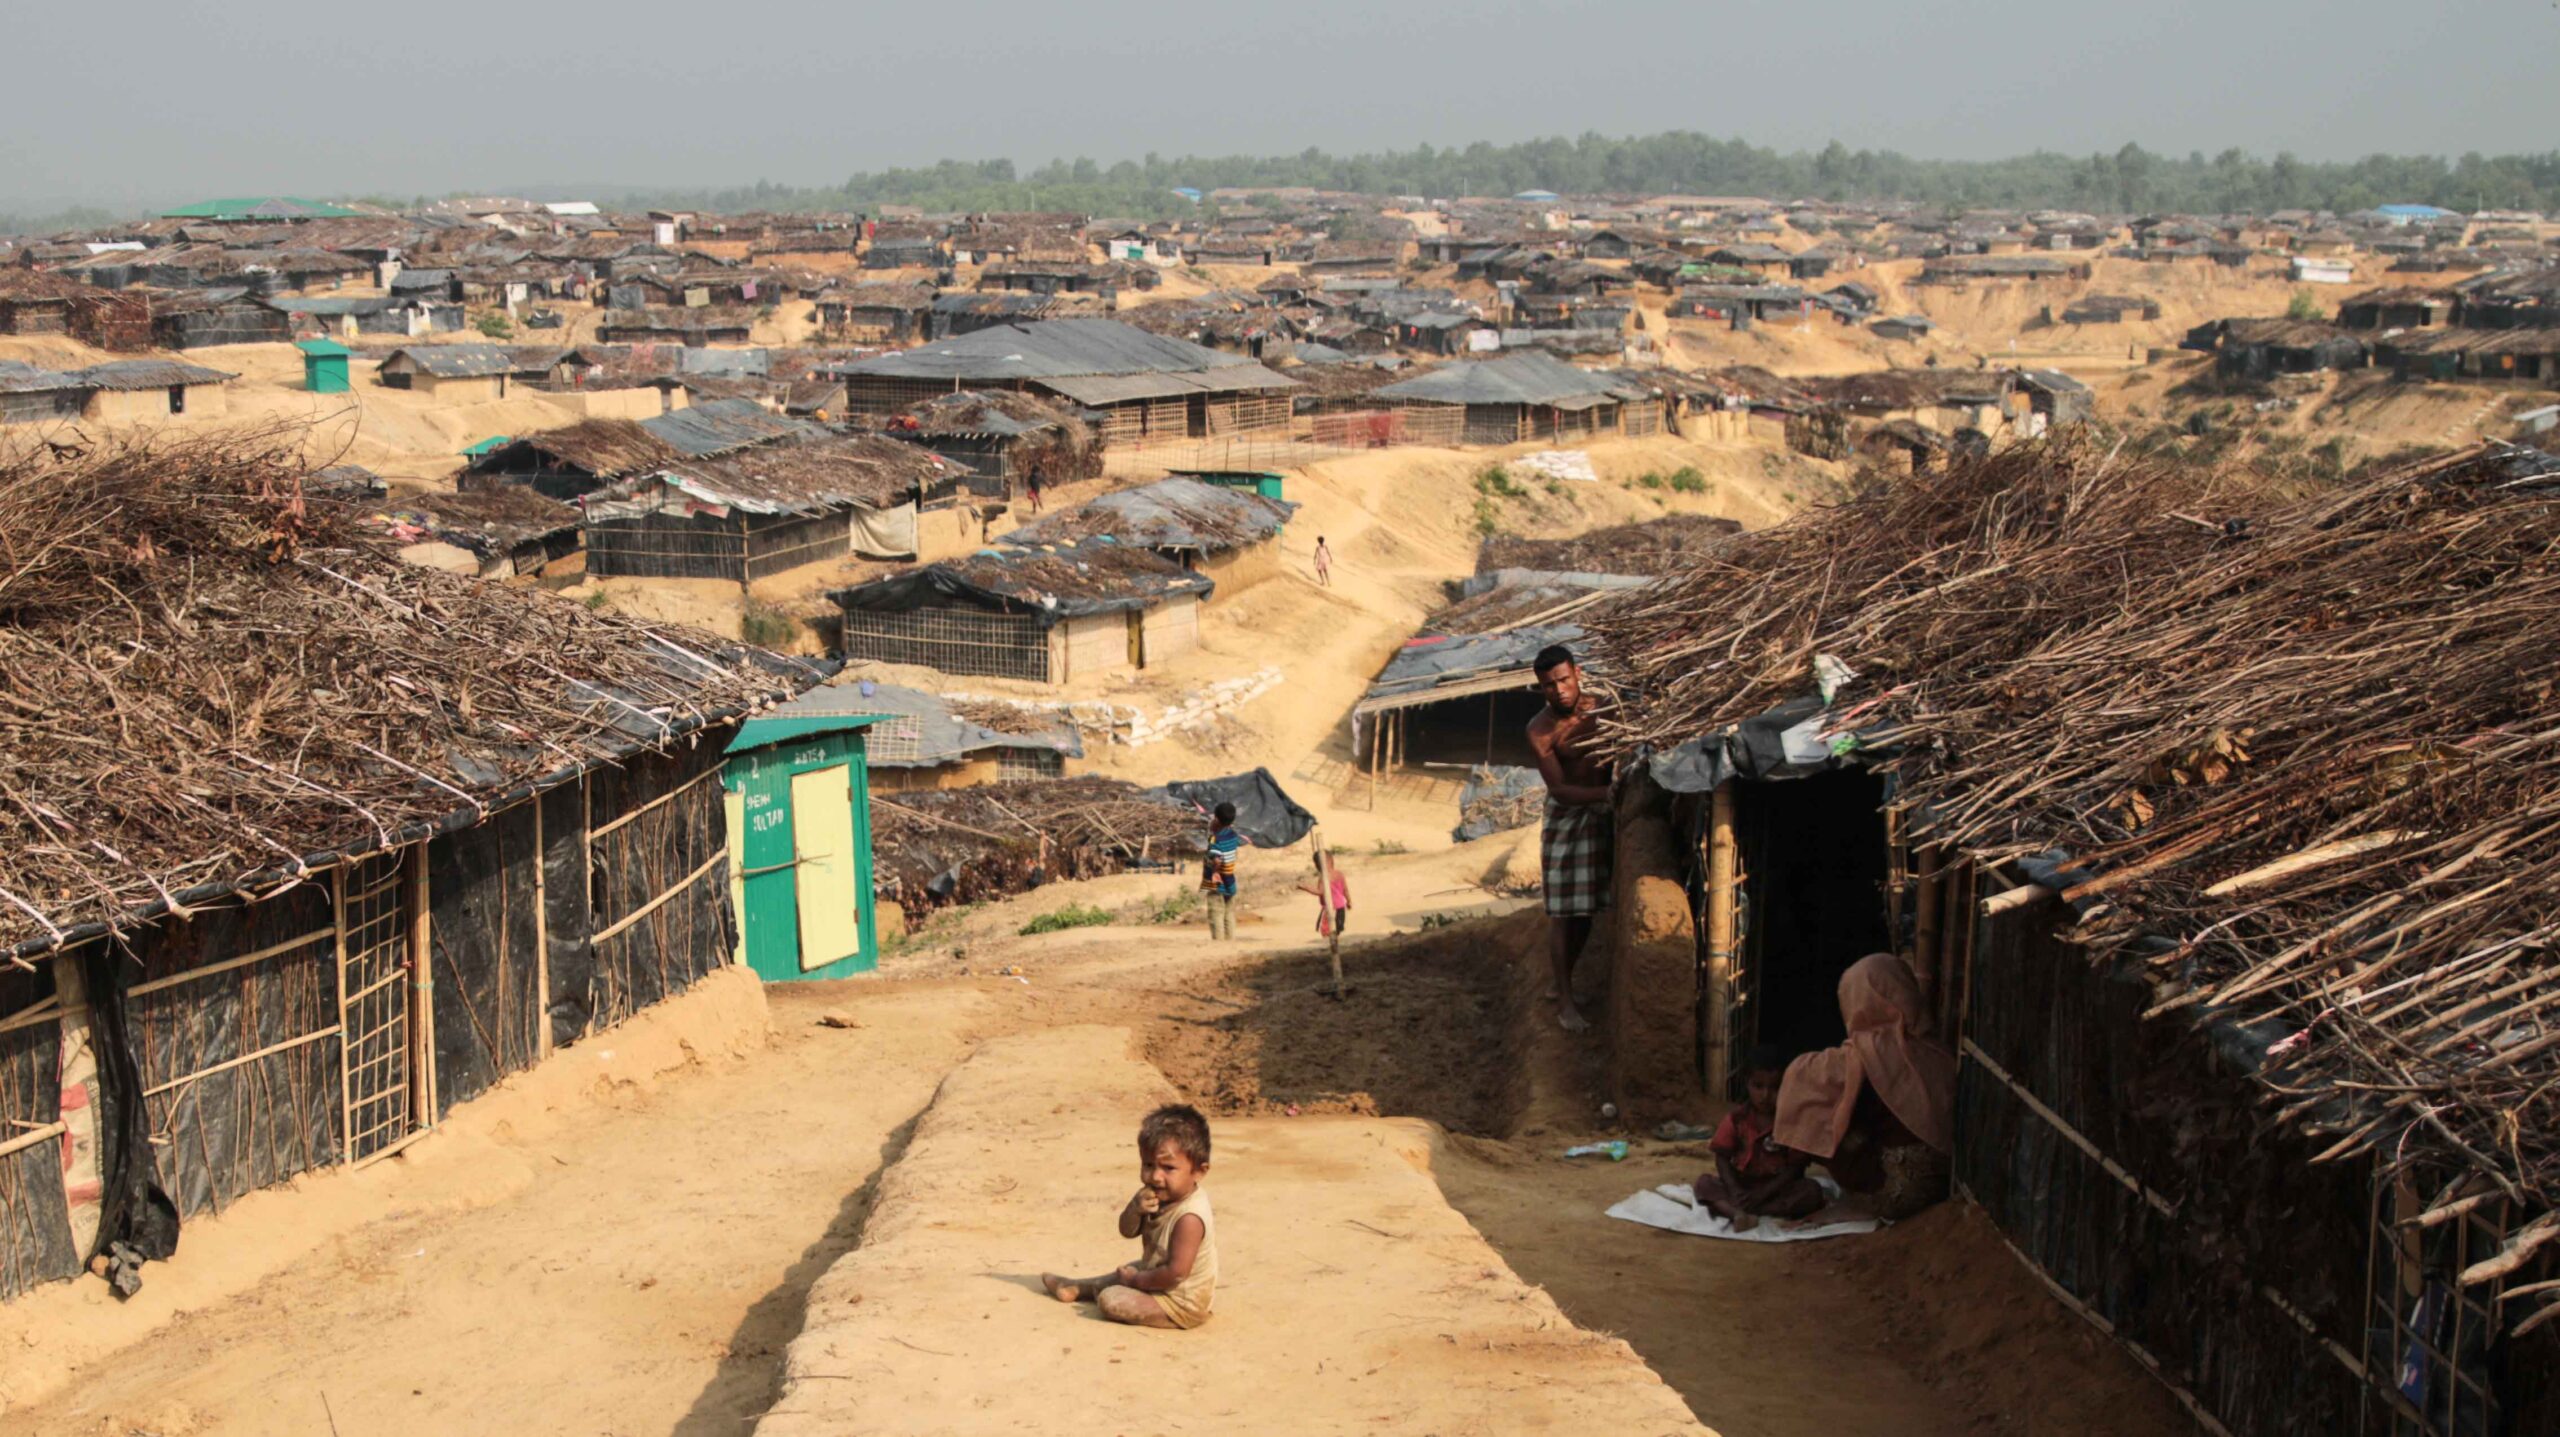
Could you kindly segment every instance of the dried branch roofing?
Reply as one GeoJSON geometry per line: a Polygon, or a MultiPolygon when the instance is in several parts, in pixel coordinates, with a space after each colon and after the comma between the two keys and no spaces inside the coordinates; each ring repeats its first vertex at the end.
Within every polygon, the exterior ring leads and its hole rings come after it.
{"type": "Polygon", "coordinates": [[[517,439],[476,459],[471,467],[478,470],[518,471],[529,460],[547,461],[545,467],[574,469],[600,478],[612,478],[671,463],[685,457],[679,450],[657,437],[639,421],[617,418],[596,418],[517,439]]]}
{"type": "Polygon", "coordinates": [[[302,499],[299,432],[277,431],[188,442],[133,440],[66,462],[31,456],[0,462],[0,664],[14,679],[0,695],[0,784],[14,800],[0,807],[0,943],[50,944],[90,924],[130,925],[176,906],[286,887],[341,856],[419,839],[433,825],[472,821],[476,806],[790,696],[792,666],[704,635],[592,613],[573,604],[398,563],[356,506],[302,499]]]}
{"type": "Polygon", "coordinates": [[[879,435],[858,435],[752,449],[715,459],[685,462],[623,480],[587,501],[587,514],[599,518],[625,517],[626,501],[650,499],[652,489],[673,489],[697,501],[759,514],[812,514],[848,507],[884,507],[900,503],[956,471],[952,464],[929,451],[879,435]]]}
{"type": "Polygon", "coordinates": [[[406,496],[383,512],[394,523],[413,523],[436,538],[487,556],[546,539],[578,526],[579,512],[575,507],[540,494],[527,487],[510,485],[459,493],[426,492],[406,496]]]}
{"type": "Polygon", "coordinates": [[[1171,478],[1112,492],[1012,531],[1003,540],[1009,546],[1066,545],[1097,538],[1157,549],[1188,549],[1214,553],[1243,547],[1276,537],[1299,505],[1186,477],[1171,478]]]}
{"type": "Polygon", "coordinates": [[[1498,534],[1480,544],[1475,568],[1479,574],[1508,569],[1654,576],[1684,570],[1742,531],[1738,521],[1693,514],[1669,514],[1653,520],[1594,530],[1572,539],[1536,539],[1508,533],[1498,534]]]}
{"type": "Polygon", "coordinates": [[[1210,593],[1212,581],[1147,548],[1097,541],[1068,546],[980,551],[832,593],[830,598],[849,610],[896,611],[949,606],[945,601],[955,597],[986,606],[1056,618],[1149,607],[1174,595],[1210,593]]]}
{"type": "Polygon", "coordinates": [[[1817,653],[1857,671],[1828,724],[1842,744],[1891,732],[1869,761],[1893,774],[1926,831],[1991,865],[2059,851],[2061,894],[2080,908],[2075,941],[2146,961],[2161,1009],[2239,1024],[2287,1120],[2347,1155],[2450,1157],[2545,1205],[2560,1195],[2560,1044],[2534,1010],[2559,993],[2560,647],[2549,642],[2549,616],[2560,601],[2560,459],[2492,444],[2286,503],[2235,477],[2067,441],[2003,451],[1733,540],[1708,564],[1592,620],[1627,696],[1610,727],[1625,750],[1649,744],[1660,775],[1740,721],[1807,694],[1817,653]]]}

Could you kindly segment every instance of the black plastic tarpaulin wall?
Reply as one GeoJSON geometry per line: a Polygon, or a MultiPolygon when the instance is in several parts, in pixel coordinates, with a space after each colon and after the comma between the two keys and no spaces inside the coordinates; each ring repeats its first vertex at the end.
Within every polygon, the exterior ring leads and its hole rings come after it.
{"type": "MultiPolygon", "coordinates": [[[[185,1216],[220,1209],[244,1194],[338,1159],[343,1106],[335,916],[325,878],[244,907],[203,909],[185,921],[162,923],[133,936],[129,961],[110,965],[121,991],[161,1179],[185,1216]]],[[[92,1003],[105,1003],[111,994],[91,992],[92,1003]]]]}
{"type": "Polygon", "coordinates": [[[2245,1034],[2213,1035],[2188,1022],[2141,1020],[2155,996],[2137,961],[2100,967],[2054,934],[2055,905],[1981,919],[1972,963],[1957,1094],[1955,1178],[2022,1256],[2236,1434],[2362,1431],[2365,1387],[2319,1339],[2361,1349],[2366,1213],[2362,1165],[2313,1165],[2298,1139],[2266,1131],[2245,1063],[2245,1034]]]}
{"type": "Polygon", "coordinates": [[[586,819],[587,798],[583,783],[551,789],[539,796],[544,889],[546,957],[549,966],[548,1015],[553,1045],[564,1045],[583,1037],[595,1023],[593,925],[587,885],[588,877],[586,819]]]}
{"type": "Polygon", "coordinates": [[[64,1173],[63,1136],[57,1129],[63,1110],[59,1086],[61,1035],[51,964],[29,971],[0,966],[0,1144],[14,1148],[0,1156],[0,1300],[6,1300],[34,1286],[77,1274],[81,1261],[73,1246],[64,1173]]]}
{"type": "Polygon", "coordinates": [[[598,769],[589,775],[589,886],[593,928],[592,1026],[610,1025],[689,986],[732,959],[735,932],[726,867],[724,795],[719,782],[726,728],[687,748],[638,756],[618,767],[598,769]]]}
{"type": "Polygon", "coordinates": [[[309,1170],[393,1152],[450,1108],[539,1061],[549,1046],[583,1038],[683,989],[730,962],[735,949],[720,768],[731,725],[715,724],[663,753],[647,751],[401,848],[296,880],[239,907],[216,905],[49,955],[31,971],[0,967],[0,1299],[79,1272],[90,1255],[122,1242],[124,1258],[158,1258],[175,1249],[178,1217],[219,1210],[245,1193],[309,1170]],[[65,1053],[77,1044],[83,1076],[76,1104],[64,1096],[65,1053]],[[351,1070],[363,1102],[348,1103],[351,1070]],[[78,1174],[65,1162],[77,1139],[78,1174]]]}
{"type": "Polygon", "coordinates": [[[432,1021],[437,1114],[484,1092],[507,1074],[532,1066],[541,1056],[542,920],[541,852],[537,844],[537,801],[526,801],[495,815],[482,824],[434,839],[427,849],[430,936],[435,982],[432,1021]]]}

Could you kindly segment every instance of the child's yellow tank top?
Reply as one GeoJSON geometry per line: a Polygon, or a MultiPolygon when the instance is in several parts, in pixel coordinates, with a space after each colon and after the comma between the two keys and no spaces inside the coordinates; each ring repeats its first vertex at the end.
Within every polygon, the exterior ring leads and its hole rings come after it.
{"type": "Polygon", "coordinates": [[[1151,1269],[1169,1266],[1172,1235],[1181,1215],[1196,1215],[1202,1223],[1201,1242],[1188,1275],[1175,1288],[1155,1295],[1179,1328],[1196,1327],[1209,1316],[1219,1268],[1211,1204],[1205,1187],[1199,1187],[1188,1197],[1160,1211],[1142,1230],[1143,1253],[1140,1265],[1151,1269]]]}

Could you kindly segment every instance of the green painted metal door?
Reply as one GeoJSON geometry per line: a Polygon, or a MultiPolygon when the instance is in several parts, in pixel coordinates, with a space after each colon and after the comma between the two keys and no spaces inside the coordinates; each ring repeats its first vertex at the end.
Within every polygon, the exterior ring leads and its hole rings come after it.
{"type": "Polygon", "coordinates": [[[767,981],[840,977],[875,969],[877,959],[863,739],[855,731],[817,734],[732,755],[728,765],[733,892],[739,913],[744,962],[767,981]]]}
{"type": "Polygon", "coordinates": [[[795,840],[791,816],[789,770],[773,764],[751,772],[739,789],[743,831],[736,836],[741,845],[742,930],[749,966],[767,978],[795,976],[800,972],[795,840]]]}

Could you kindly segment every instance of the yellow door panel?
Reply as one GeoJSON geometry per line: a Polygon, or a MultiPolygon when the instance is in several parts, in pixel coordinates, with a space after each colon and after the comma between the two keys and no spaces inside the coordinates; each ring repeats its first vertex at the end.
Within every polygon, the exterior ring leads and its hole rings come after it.
{"type": "Polygon", "coordinates": [[[795,774],[790,780],[801,969],[808,972],[860,954],[859,900],[855,890],[857,871],[848,769],[842,764],[795,774]]]}

